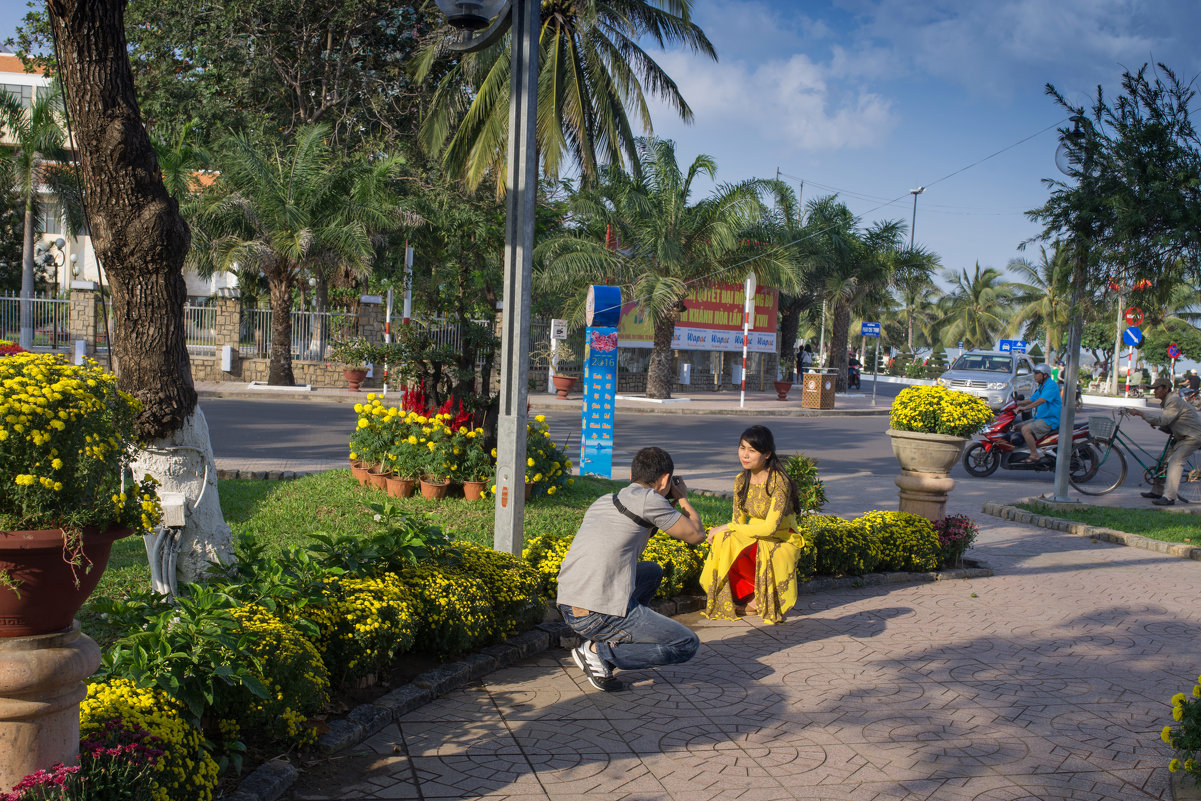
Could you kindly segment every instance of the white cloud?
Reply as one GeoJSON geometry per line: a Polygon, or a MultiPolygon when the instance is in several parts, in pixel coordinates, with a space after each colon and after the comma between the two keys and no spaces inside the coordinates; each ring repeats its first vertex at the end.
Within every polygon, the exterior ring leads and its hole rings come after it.
{"type": "MultiPolygon", "coordinates": [[[[751,64],[740,61],[717,64],[685,54],[671,52],[661,57],[662,66],[676,79],[695,116],[694,130],[706,133],[747,131],[747,136],[784,143],[800,149],[825,151],[873,146],[885,141],[896,124],[891,101],[871,91],[853,88],[836,88],[828,67],[815,63],[803,54],[751,64]]],[[[659,132],[680,129],[661,105],[652,112],[659,132]]]]}

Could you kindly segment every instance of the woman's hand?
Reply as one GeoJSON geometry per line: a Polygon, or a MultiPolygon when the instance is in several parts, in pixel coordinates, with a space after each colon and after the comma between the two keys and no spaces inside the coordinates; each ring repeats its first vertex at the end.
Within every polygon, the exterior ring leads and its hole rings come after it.
{"type": "Polygon", "coordinates": [[[712,543],[715,537],[719,534],[725,533],[729,527],[728,525],[721,525],[713,528],[708,531],[706,537],[707,542],[712,543]]]}

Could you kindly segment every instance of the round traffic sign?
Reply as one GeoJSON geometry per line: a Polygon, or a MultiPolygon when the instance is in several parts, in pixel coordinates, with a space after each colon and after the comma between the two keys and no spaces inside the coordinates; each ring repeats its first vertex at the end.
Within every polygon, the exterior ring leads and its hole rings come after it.
{"type": "Polygon", "coordinates": [[[1123,331],[1123,341],[1128,345],[1132,347],[1138,347],[1141,343],[1143,339],[1143,335],[1140,329],[1136,326],[1131,326],[1123,331]]]}
{"type": "Polygon", "coordinates": [[[1138,326],[1142,324],[1144,319],[1144,314],[1142,309],[1138,307],[1130,307],[1125,311],[1124,318],[1128,325],[1134,326],[1138,326]]]}
{"type": "Polygon", "coordinates": [[[1169,346],[1168,350],[1168,354],[1171,359],[1179,359],[1181,354],[1180,350],[1177,344],[1174,343],[1169,346]]]}

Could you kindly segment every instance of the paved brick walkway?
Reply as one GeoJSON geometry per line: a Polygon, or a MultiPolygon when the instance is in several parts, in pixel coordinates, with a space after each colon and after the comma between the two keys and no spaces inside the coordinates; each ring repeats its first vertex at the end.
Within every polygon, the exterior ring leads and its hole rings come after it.
{"type": "Polygon", "coordinates": [[[691,663],[666,669],[619,673],[632,687],[622,694],[601,694],[587,685],[565,651],[555,650],[487,677],[483,682],[434,701],[334,761],[334,773],[311,771],[292,789],[291,799],[598,799],[705,801],[709,799],[863,801],[910,799],[997,801],[1132,801],[1168,798],[1166,763],[1170,755],[1157,735],[1170,718],[1169,696],[1194,683],[1201,668],[1201,564],[987,518],[976,555],[996,569],[994,578],[833,592],[804,598],[785,626],[770,628],[748,621],[712,623],[692,614],[681,619],[697,630],[705,644],[691,663]]]}

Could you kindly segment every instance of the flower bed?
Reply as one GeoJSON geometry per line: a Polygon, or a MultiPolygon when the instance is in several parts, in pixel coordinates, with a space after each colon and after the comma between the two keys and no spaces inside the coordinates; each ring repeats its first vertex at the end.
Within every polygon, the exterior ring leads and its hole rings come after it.
{"type": "Polygon", "coordinates": [[[1178,693],[1171,698],[1172,716],[1177,725],[1166,725],[1161,734],[1161,739],[1176,751],[1169,763],[1169,770],[1174,773],[1182,771],[1201,787],[1201,676],[1198,676],[1197,683],[1193,687],[1190,694],[1178,693]]]}

